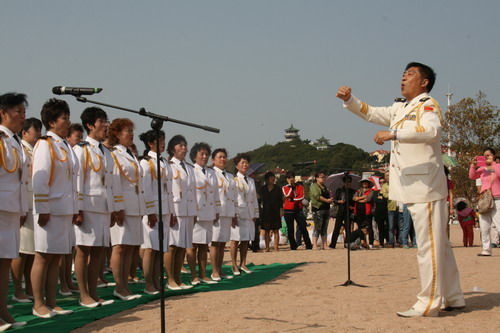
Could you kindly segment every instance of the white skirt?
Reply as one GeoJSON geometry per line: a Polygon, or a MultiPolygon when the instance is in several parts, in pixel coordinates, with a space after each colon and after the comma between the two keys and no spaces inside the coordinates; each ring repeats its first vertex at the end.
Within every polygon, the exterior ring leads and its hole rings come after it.
{"type": "Polygon", "coordinates": [[[230,241],[231,231],[231,227],[232,217],[219,217],[219,218],[216,223],[213,224],[212,233],[212,241],[215,242],[226,242],[230,241]]]}
{"type": "Polygon", "coordinates": [[[137,216],[125,215],[124,220],[122,226],[114,225],[110,230],[111,245],[130,245],[137,246],[143,244],[142,225],[142,216],[137,216]]]}
{"type": "Polygon", "coordinates": [[[177,223],[173,226],[170,227],[170,246],[174,246],[182,248],[191,248],[192,246],[194,216],[177,216],[177,223]]]}
{"type": "Polygon", "coordinates": [[[87,246],[104,247],[108,247],[110,243],[110,213],[104,213],[92,212],[84,211],[84,222],[79,226],[75,226],[76,245],[87,246]]]}
{"type": "Polygon", "coordinates": [[[254,239],[255,229],[255,223],[250,219],[242,219],[240,218],[236,227],[231,229],[231,237],[230,239],[234,241],[249,241],[254,239]]]}
{"type": "Polygon", "coordinates": [[[70,254],[72,247],[72,233],[74,236],[74,231],[72,221],[74,215],[51,215],[47,224],[42,228],[38,223],[39,214],[34,214],[34,224],[35,246],[35,252],[54,254],[70,254]]]}
{"type": "Polygon", "coordinates": [[[34,232],[34,228],[33,213],[31,209],[30,209],[27,215],[27,219],[23,226],[20,230],[20,248],[19,252],[24,254],[31,255],[35,255],[34,232]]]}
{"type": "Polygon", "coordinates": [[[0,211],[0,258],[5,259],[13,259],[18,258],[20,242],[20,213],[16,213],[3,211],[0,211]]]}
{"type": "MultiPolygon", "coordinates": [[[[141,248],[148,249],[152,249],[159,252],[159,236],[158,232],[159,228],[159,221],[155,224],[154,228],[150,228],[148,224],[148,219],[147,215],[143,217],[142,222],[144,238],[141,248]]],[[[163,231],[164,229],[163,236],[164,236],[163,243],[163,251],[168,252],[169,241],[170,225],[170,214],[165,214],[167,215],[163,215],[163,231]]]]}
{"type": "Polygon", "coordinates": [[[194,224],[193,231],[193,243],[198,244],[209,244],[212,240],[212,233],[213,225],[214,225],[213,221],[199,221],[199,220],[194,224]]]}

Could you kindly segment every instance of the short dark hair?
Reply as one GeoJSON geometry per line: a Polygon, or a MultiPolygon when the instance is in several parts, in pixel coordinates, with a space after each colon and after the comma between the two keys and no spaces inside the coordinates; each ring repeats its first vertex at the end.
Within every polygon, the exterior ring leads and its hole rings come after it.
{"type": "Polygon", "coordinates": [[[221,152],[225,154],[227,158],[228,155],[227,150],[224,148],[219,148],[215,149],[212,153],[211,157],[212,157],[213,160],[219,152],[221,152]]]}
{"type": "MultiPolygon", "coordinates": [[[[149,144],[156,142],[157,137],[156,130],[150,130],[148,131],[139,135],[139,139],[144,143],[145,147],[145,152],[144,150],[143,156],[146,156],[150,150],[149,144]]],[[[160,135],[160,139],[165,139],[165,132],[162,130],[159,131],[160,135]]]]}
{"type": "Polygon", "coordinates": [[[1,95],[0,96],[0,109],[6,110],[21,104],[28,105],[27,99],[27,95],[18,93],[11,92],[1,95]]]}
{"type": "Polygon", "coordinates": [[[347,181],[352,181],[352,177],[348,175],[349,176],[343,176],[342,180],[345,184],[347,181]]]}
{"type": "Polygon", "coordinates": [[[290,170],[291,171],[287,171],[286,173],[286,177],[287,179],[290,178],[295,178],[296,175],[295,172],[290,170]]]}
{"type": "Polygon", "coordinates": [[[63,115],[70,115],[70,111],[69,106],[66,101],[54,98],[47,101],[43,106],[41,112],[41,120],[44,126],[47,130],[51,130],[50,122],[54,122],[63,115]]]}
{"type": "Polygon", "coordinates": [[[173,156],[175,151],[175,147],[177,144],[184,143],[187,145],[187,141],[184,136],[183,136],[179,134],[174,136],[169,140],[167,147],[167,151],[169,155],[169,156],[173,156]]]}
{"type": "Polygon", "coordinates": [[[495,150],[491,147],[488,147],[484,149],[483,152],[483,153],[487,151],[489,151],[493,154],[492,155],[496,156],[495,150]]]}
{"type": "Polygon", "coordinates": [[[461,212],[462,211],[467,207],[467,206],[466,202],[462,201],[461,201],[457,203],[456,208],[457,206],[457,211],[461,212]]]}
{"type": "Polygon", "coordinates": [[[91,125],[95,125],[96,121],[101,118],[106,120],[104,121],[108,121],[108,117],[105,111],[98,107],[87,107],[82,113],[80,117],[82,124],[85,129],[86,133],[90,133],[90,128],[87,126],[91,125]]]}
{"type": "Polygon", "coordinates": [[[270,179],[268,178],[275,177],[275,174],[273,172],[269,171],[264,175],[265,182],[266,180],[266,182],[270,179]]]}
{"type": "Polygon", "coordinates": [[[39,119],[32,117],[26,119],[21,130],[18,134],[18,135],[22,137],[22,133],[23,131],[27,131],[31,128],[33,127],[37,130],[41,130],[42,128],[42,123],[39,119]]]}
{"type": "Polygon", "coordinates": [[[208,143],[202,142],[196,142],[192,147],[189,155],[192,162],[194,163],[196,158],[197,153],[202,150],[206,150],[209,157],[211,154],[211,147],[208,143]]]}
{"type": "Polygon", "coordinates": [[[246,153],[239,153],[234,157],[233,162],[234,160],[234,165],[237,166],[242,159],[244,159],[248,161],[249,164],[251,161],[250,155],[246,153]]]}
{"type": "Polygon", "coordinates": [[[320,176],[320,174],[322,174],[326,175],[326,172],[322,170],[318,171],[314,174],[315,179],[316,178],[320,176]]]}
{"type": "Polygon", "coordinates": [[[68,134],[68,137],[72,135],[73,132],[77,131],[83,133],[84,131],[84,129],[82,125],[78,123],[71,123],[68,134]]]}
{"type": "MultiPolygon", "coordinates": [[[[7,110],[19,105],[22,104],[26,107],[28,105],[27,101],[27,97],[25,94],[11,93],[5,93],[7,94],[0,95],[0,110],[7,110]]],[[[0,116],[0,118],[0,123],[2,120],[0,116]]]]}
{"type": "Polygon", "coordinates": [[[411,62],[406,66],[405,71],[412,67],[416,67],[419,68],[420,73],[423,78],[428,80],[429,82],[427,86],[427,92],[431,91],[435,83],[436,79],[436,74],[432,68],[428,66],[421,63],[415,62],[411,62]]]}

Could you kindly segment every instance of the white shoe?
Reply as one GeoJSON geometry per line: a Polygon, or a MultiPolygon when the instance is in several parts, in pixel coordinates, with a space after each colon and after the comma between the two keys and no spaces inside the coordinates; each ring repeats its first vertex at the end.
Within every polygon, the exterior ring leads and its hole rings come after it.
{"type": "Polygon", "coordinates": [[[57,310],[53,309],[52,311],[57,315],[65,315],[72,314],[73,312],[73,310],[57,310]]]}
{"type": "Polygon", "coordinates": [[[19,322],[11,323],[11,327],[14,328],[25,326],[28,323],[25,321],[21,322],[19,322]]]}
{"type": "Polygon", "coordinates": [[[71,296],[74,294],[70,291],[66,292],[64,292],[60,290],[59,289],[59,294],[63,296],[71,296]]]}
{"type": "Polygon", "coordinates": [[[167,284],[167,289],[169,290],[176,291],[181,290],[184,288],[178,287],[172,287],[168,285],[167,284]]]}
{"type": "Polygon", "coordinates": [[[51,318],[57,314],[52,310],[51,312],[50,312],[46,314],[42,315],[38,313],[35,309],[32,309],[32,314],[37,317],[45,319],[51,318]]]}
{"type": "Polygon", "coordinates": [[[216,284],[219,282],[212,280],[204,280],[202,279],[200,280],[202,284],[216,284]]]}
{"type": "Polygon", "coordinates": [[[30,303],[33,301],[29,299],[18,299],[17,297],[13,296],[12,297],[12,301],[20,303],[30,303]]]}
{"type": "Polygon", "coordinates": [[[180,288],[184,290],[190,289],[193,288],[193,285],[181,285],[180,288]]]}
{"type": "Polygon", "coordinates": [[[94,302],[89,304],[85,304],[80,301],[79,300],[79,305],[87,308],[94,308],[100,305],[100,303],[98,302],[94,302]]]}
{"type": "Polygon", "coordinates": [[[110,299],[112,300],[106,300],[99,302],[102,306],[104,306],[109,305],[114,303],[114,300],[110,299]]]}
{"type": "Polygon", "coordinates": [[[128,295],[124,296],[120,294],[115,290],[114,292],[113,290],[113,296],[114,296],[124,301],[128,301],[136,298],[132,296],[134,295],[128,295]]]}
{"type": "Polygon", "coordinates": [[[11,325],[13,324],[7,323],[6,323],[0,326],[0,332],[3,332],[13,326],[11,325]]]}
{"type": "MultiPolygon", "coordinates": [[[[413,308],[403,312],[397,312],[397,315],[400,317],[409,318],[420,317],[424,317],[424,314],[425,313],[417,311],[413,308]]],[[[436,313],[432,313],[425,315],[425,317],[437,317],[438,315],[437,311],[436,313]]]]}
{"type": "Polygon", "coordinates": [[[221,277],[219,277],[217,278],[212,275],[211,274],[211,278],[213,281],[217,281],[217,282],[222,280],[221,277]]]}

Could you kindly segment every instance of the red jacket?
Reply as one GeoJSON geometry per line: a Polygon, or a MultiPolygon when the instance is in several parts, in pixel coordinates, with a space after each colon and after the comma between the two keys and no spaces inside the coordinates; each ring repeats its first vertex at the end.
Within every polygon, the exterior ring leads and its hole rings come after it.
{"type": "Polygon", "coordinates": [[[284,210],[292,211],[295,209],[295,205],[298,203],[299,208],[302,209],[303,207],[302,201],[304,198],[304,189],[302,185],[297,185],[296,183],[294,191],[293,189],[292,191],[292,186],[288,185],[283,186],[282,191],[285,198],[284,203],[284,207],[283,205],[284,210]]]}

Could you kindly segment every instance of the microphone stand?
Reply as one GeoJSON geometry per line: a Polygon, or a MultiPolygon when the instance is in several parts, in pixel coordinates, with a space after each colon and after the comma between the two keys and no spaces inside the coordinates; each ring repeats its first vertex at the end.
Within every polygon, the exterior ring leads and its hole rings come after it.
{"type": "Polygon", "coordinates": [[[202,125],[187,122],[149,112],[142,108],[139,111],[122,107],[90,100],[77,94],[75,94],[76,99],[80,102],[85,103],[90,103],[116,109],[138,114],[141,116],[152,118],[151,124],[151,128],[155,130],[156,136],[157,172],[158,198],[158,226],[159,246],[159,250],[162,262],[160,272],[160,282],[161,286],[160,290],[161,324],[161,333],[165,333],[165,292],[164,269],[163,260],[164,250],[163,246],[164,234],[164,222],[162,216],[162,200],[161,177],[161,167],[160,144],[160,131],[164,123],[169,121],[187,126],[198,128],[215,133],[219,133],[220,129],[202,125]]]}
{"type": "MultiPolygon", "coordinates": [[[[350,198],[349,191],[350,187],[346,187],[346,199],[345,197],[346,203],[345,215],[346,235],[346,240],[345,244],[347,244],[347,265],[348,277],[346,281],[342,284],[336,286],[336,287],[341,286],[345,287],[350,286],[363,287],[361,288],[369,287],[364,285],[358,284],[351,280],[351,252],[350,241],[351,225],[351,221],[350,217],[351,215],[349,207],[350,203],[350,198]]],[[[345,173],[343,177],[349,177],[349,170],[341,170],[345,173]]]]}

